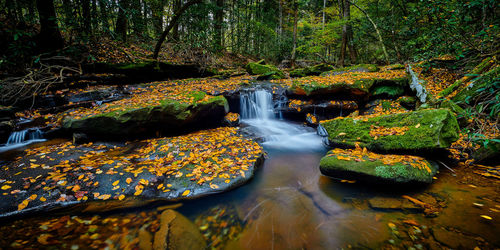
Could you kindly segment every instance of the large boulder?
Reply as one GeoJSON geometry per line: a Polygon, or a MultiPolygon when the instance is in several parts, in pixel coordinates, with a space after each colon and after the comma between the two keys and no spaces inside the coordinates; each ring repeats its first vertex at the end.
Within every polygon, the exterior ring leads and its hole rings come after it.
{"type": "Polygon", "coordinates": [[[345,118],[341,117],[331,120],[322,122],[321,125],[326,129],[330,143],[354,147],[356,143],[371,150],[394,151],[423,150],[428,150],[448,147],[459,138],[459,127],[455,116],[447,109],[429,109],[423,110],[383,115],[375,115],[361,116],[353,118],[345,118]]]}
{"type": "Polygon", "coordinates": [[[295,69],[291,71],[290,72],[290,77],[302,77],[315,75],[319,75],[324,72],[329,71],[334,69],[334,67],[330,65],[326,64],[319,64],[313,66],[302,68],[295,69]]]}
{"type": "Polygon", "coordinates": [[[327,155],[320,160],[320,170],[322,174],[336,178],[361,181],[379,184],[420,184],[431,183],[433,178],[437,171],[437,165],[430,163],[423,158],[415,156],[403,155],[389,155],[377,154],[356,148],[358,149],[351,150],[336,149],[329,151],[327,155]]]}
{"type": "Polygon", "coordinates": [[[106,137],[121,135],[135,135],[157,131],[163,131],[168,134],[172,135],[179,134],[193,128],[213,127],[222,124],[225,115],[228,111],[228,104],[226,99],[221,96],[213,96],[207,95],[203,92],[195,91],[188,93],[183,93],[179,95],[164,93],[152,94],[146,92],[142,94],[137,94],[129,98],[109,103],[90,109],[84,109],[70,113],[70,116],[65,117],[62,123],[63,128],[79,133],[85,133],[93,136],[106,137]]]}
{"type": "Polygon", "coordinates": [[[272,65],[251,62],[247,64],[245,68],[249,74],[254,75],[260,75],[261,80],[270,79],[279,79],[284,78],[284,75],[276,66],[272,65]]]}

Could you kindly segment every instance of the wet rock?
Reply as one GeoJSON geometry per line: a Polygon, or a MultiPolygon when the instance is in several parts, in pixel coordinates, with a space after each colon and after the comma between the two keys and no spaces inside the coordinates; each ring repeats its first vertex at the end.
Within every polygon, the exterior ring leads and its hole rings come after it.
{"type": "Polygon", "coordinates": [[[153,248],[153,237],[146,229],[142,228],[139,231],[138,238],[139,236],[139,249],[142,250],[152,250],[153,248]]]}
{"type": "Polygon", "coordinates": [[[170,249],[206,249],[207,244],[195,224],[179,213],[172,210],[167,210],[161,213],[160,228],[155,234],[154,238],[153,249],[157,250],[170,249]]]}
{"type": "Polygon", "coordinates": [[[233,113],[229,112],[224,118],[224,124],[227,126],[231,127],[235,127],[239,125],[240,121],[240,115],[237,113],[233,113]]]}
{"type": "Polygon", "coordinates": [[[0,144],[6,143],[8,139],[14,128],[12,122],[8,121],[4,121],[0,122],[0,144]]]}
{"type": "Polygon", "coordinates": [[[74,207],[75,211],[100,212],[139,206],[159,201],[175,201],[185,199],[193,199],[230,190],[242,185],[252,178],[263,160],[263,149],[255,142],[240,135],[235,128],[222,127],[217,129],[202,131],[182,136],[146,140],[127,144],[91,143],[76,145],[68,142],[27,149],[25,157],[1,166],[0,177],[5,183],[0,185],[2,189],[2,201],[0,205],[0,217],[19,216],[30,213],[51,211],[69,207],[74,207]]]}
{"type": "MultiPolygon", "coordinates": [[[[198,100],[194,102],[185,102],[181,100],[170,99],[168,95],[161,96],[162,100],[139,106],[134,106],[133,99],[123,99],[118,103],[114,102],[107,105],[86,110],[82,115],[76,114],[65,118],[62,123],[62,127],[68,130],[78,133],[84,133],[91,137],[103,137],[130,136],[150,133],[159,130],[164,131],[168,134],[172,135],[179,134],[191,128],[203,128],[216,126],[222,124],[223,119],[228,110],[227,100],[221,96],[209,96],[202,92],[194,92],[187,95],[198,100]]],[[[152,98],[148,96],[144,98],[152,98]]]]}
{"type": "MultiPolygon", "coordinates": [[[[320,164],[320,170],[322,174],[335,178],[356,180],[373,183],[382,184],[427,184],[432,182],[432,178],[437,172],[437,165],[430,163],[423,158],[415,156],[399,155],[387,155],[377,154],[363,150],[349,150],[335,149],[328,152],[326,156],[321,159],[320,164]]],[[[389,206],[400,206],[400,204],[386,205],[389,206]]],[[[377,206],[379,203],[375,203],[377,206]]]]}
{"type": "Polygon", "coordinates": [[[249,74],[254,75],[259,75],[263,78],[268,79],[279,79],[284,78],[284,74],[275,66],[274,65],[260,64],[259,62],[255,63],[253,62],[249,62],[245,67],[245,68],[249,74]]]}
{"type": "Polygon", "coordinates": [[[11,119],[15,118],[15,116],[16,108],[15,108],[11,106],[4,106],[0,105],[0,122],[5,121],[11,120],[11,119]]]}
{"type": "Polygon", "coordinates": [[[334,69],[334,67],[330,65],[326,64],[319,64],[313,66],[292,70],[290,73],[290,77],[302,77],[315,75],[319,75],[324,72],[329,71],[334,69]]]}
{"type": "Polygon", "coordinates": [[[448,109],[432,109],[430,110],[425,110],[385,115],[375,116],[335,119],[327,121],[321,123],[328,133],[330,142],[334,144],[353,147],[357,142],[362,147],[366,147],[371,150],[395,151],[416,150],[425,150],[445,148],[449,147],[452,143],[458,139],[459,127],[455,117],[448,109]]]}
{"type": "Polygon", "coordinates": [[[73,144],[77,144],[76,145],[85,143],[89,142],[89,139],[87,135],[83,133],[73,133],[73,144]]]}
{"type": "Polygon", "coordinates": [[[370,208],[378,210],[388,211],[395,210],[401,210],[402,200],[398,199],[390,198],[379,197],[375,197],[368,200],[368,201],[370,208]]]}
{"type": "Polygon", "coordinates": [[[475,249],[473,248],[477,246],[477,244],[476,240],[470,237],[453,232],[447,230],[443,228],[437,227],[432,229],[432,232],[434,237],[438,242],[454,249],[475,249]]]}

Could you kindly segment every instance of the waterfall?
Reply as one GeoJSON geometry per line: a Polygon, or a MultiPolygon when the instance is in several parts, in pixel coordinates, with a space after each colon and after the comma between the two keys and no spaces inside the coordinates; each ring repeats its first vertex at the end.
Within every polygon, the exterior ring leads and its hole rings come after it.
{"type": "Polygon", "coordinates": [[[273,94],[269,91],[259,89],[257,90],[248,90],[240,92],[240,106],[242,123],[249,125],[246,129],[248,129],[253,133],[260,137],[264,140],[263,145],[265,148],[283,151],[309,151],[324,150],[320,137],[315,133],[314,129],[295,123],[283,121],[279,111],[278,118],[275,114],[275,110],[279,110],[287,105],[287,100],[285,95],[279,95],[275,102],[273,99],[273,94]]]}
{"type": "Polygon", "coordinates": [[[32,128],[28,129],[24,129],[26,130],[12,132],[4,146],[0,146],[0,152],[2,152],[6,151],[25,146],[32,143],[46,141],[43,137],[43,133],[40,129],[36,128],[32,128]]]}
{"type": "Polygon", "coordinates": [[[266,120],[274,117],[274,113],[272,95],[271,93],[264,90],[258,90],[254,91],[242,92],[240,96],[240,101],[241,115],[240,113],[242,119],[255,119],[266,120]]]}
{"type": "Polygon", "coordinates": [[[38,129],[27,129],[25,130],[12,132],[7,141],[6,145],[18,144],[23,143],[27,141],[30,141],[43,139],[43,132],[38,129]]]}

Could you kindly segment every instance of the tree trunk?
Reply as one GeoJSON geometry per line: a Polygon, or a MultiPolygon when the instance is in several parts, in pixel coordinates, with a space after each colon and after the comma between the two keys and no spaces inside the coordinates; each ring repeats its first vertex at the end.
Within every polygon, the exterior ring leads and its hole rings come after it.
{"type": "Polygon", "coordinates": [[[91,21],[90,4],[90,0],[82,0],[80,1],[82,8],[82,9],[83,33],[87,36],[89,36],[91,33],[91,21]]]}
{"type": "Polygon", "coordinates": [[[161,34],[163,30],[163,10],[164,6],[163,4],[163,0],[158,0],[153,2],[156,4],[152,5],[152,16],[154,29],[157,35],[161,35],[161,34]]]}
{"type": "Polygon", "coordinates": [[[224,46],[223,42],[224,42],[223,38],[224,34],[223,30],[224,12],[224,0],[216,0],[215,22],[214,24],[215,34],[215,45],[217,49],[217,50],[221,50],[224,46]]]}
{"type": "Polygon", "coordinates": [[[343,1],[339,1],[339,9],[342,16],[342,21],[344,22],[342,28],[342,35],[341,48],[339,61],[339,65],[340,67],[344,67],[345,63],[345,54],[346,56],[348,38],[347,33],[347,21],[348,23],[347,17],[348,13],[346,13],[346,5],[347,1],[345,0],[341,0],[343,1]]]}
{"type": "Polygon", "coordinates": [[[350,4],[347,0],[344,5],[345,11],[344,9],[344,14],[346,18],[347,23],[346,24],[346,29],[347,43],[349,50],[350,61],[351,65],[356,63],[357,55],[355,48],[353,36],[353,31],[350,18],[350,4]]]}
{"type": "Polygon", "coordinates": [[[39,14],[40,24],[40,32],[37,37],[37,44],[41,51],[47,51],[59,49],[64,47],[64,41],[59,30],[57,23],[56,15],[53,0],[37,0],[36,3],[39,14]]]}
{"type": "MultiPolygon", "coordinates": [[[[180,37],[179,34],[179,24],[176,22],[172,29],[172,38],[173,40],[178,41],[180,37]]],[[[182,7],[181,4],[181,0],[174,0],[173,12],[175,13],[182,7]]]]}
{"type": "Polygon", "coordinates": [[[119,37],[122,41],[126,42],[127,36],[128,23],[127,12],[129,5],[129,0],[119,0],[119,10],[117,19],[115,32],[117,33],[119,37]]]}
{"type": "Polygon", "coordinates": [[[361,8],[356,4],[355,3],[348,0],[345,1],[348,1],[361,11],[367,18],[374,28],[375,30],[380,43],[387,63],[389,63],[389,57],[385,46],[381,35],[379,30],[377,26],[374,21],[373,21],[365,10],[361,8]]]}
{"type": "Polygon", "coordinates": [[[163,32],[160,37],[155,47],[154,53],[153,56],[154,59],[157,59],[162,45],[166,38],[169,32],[174,26],[177,22],[180,17],[183,13],[186,10],[192,5],[197,4],[202,2],[202,0],[191,0],[185,4],[175,13],[173,17],[170,21],[168,25],[163,32]]]}
{"type": "Polygon", "coordinates": [[[108,31],[109,29],[109,17],[107,10],[109,7],[106,2],[106,0],[99,0],[99,8],[100,6],[101,17],[99,18],[101,21],[101,27],[102,31],[108,31]]]}
{"type": "Polygon", "coordinates": [[[293,3],[294,24],[293,22],[293,43],[291,61],[290,59],[291,68],[294,68],[295,66],[296,55],[297,39],[297,34],[298,16],[298,4],[295,0],[293,3]]]}

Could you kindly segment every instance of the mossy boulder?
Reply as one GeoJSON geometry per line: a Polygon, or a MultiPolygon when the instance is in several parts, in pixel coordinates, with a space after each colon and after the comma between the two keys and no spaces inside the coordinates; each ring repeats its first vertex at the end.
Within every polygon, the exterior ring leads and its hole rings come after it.
{"type": "Polygon", "coordinates": [[[334,69],[334,67],[330,65],[326,64],[319,64],[309,67],[296,69],[291,71],[290,73],[290,77],[302,77],[316,75],[316,76],[319,75],[324,72],[329,71],[334,69]]]}
{"type": "Polygon", "coordinates": [[[280,72],[280,71],[277,67],[273,65],[263,64],[251,62],[245,66],[246,71],[250,74],[253,75],[263,75],[272,72],[280,72]]]}
{"type": "Polygon", "coordinates": [[[354,118],[339,118],[327,121],[323,121],[321,124],[326,130],[328,134],[328,138],[331,143],[341,145],[354,147],[356,143],[371,150],[392,151],[426,150],[446,148],[459,138],[459,127],[455,116],[447,109],[429,109],[425,110],[398,113],[387,115],[378,115],[361,116],[354,118]]]}
{"type": "Polygon", "coordinates": [[[427,184],[432,182],[433,177],[436,173],[438,169],[437,165],[431,163],[420,157],[405,155],[389,155],[377,154],[360,149],[352,150],[335,149],[328,152],[326,156],[321,159],[320,164],[320,172],[325,175],[336,178],[366,182],[378,184],[427,184]]]}
{"type": "Polygon", "coordinates": [[[498,137],[493,139],[489,139],[487,144],[486,145],[482,145],[479,149],[473,152],[472,156],[476,162],[483,163],[488,163],[497,164],[500,157],[500,138],[498,137]]]}
{"type": "Polygon", "coordinates": [[[360,65],[355,65],[347,67],[339,68],[335,69],[325,72],[322,73],[321,76],[325,76],[336,75],[342,74],[350,72],[376,72],[379,70],[377,66],[373,64],[358,64],[360,65]]]}
{"type": "Polygon", "coordinates": [[[87,110],[81,115],[78,114],[65,117],[62,123],[62,127],[73,132],[84,133],[94,137],[112,137],[124,135],[136,135],[149,134],[156,131],[161,131],[169,135],[176,135],[190,130],[196,128],[214,127],[222,124],[226,113],[228,112],[228,101],[222,96],[209,96],[202,92],[194,92],[187,95],[191,98],[192,102],[186,102],[176,99],[172,99],[166,96],[161,101],[139,106],[135,106],[126,99],[122,100],[118,104],[111,103],[103,109],[87,110]]]}
{"type": "Polygon", "coordinates": [[[397,102],[402,106],[408,109],[415,109],[417,103],[417,99],[415,97],[411,96],[401,96],[395,101],[397,102]]]}

